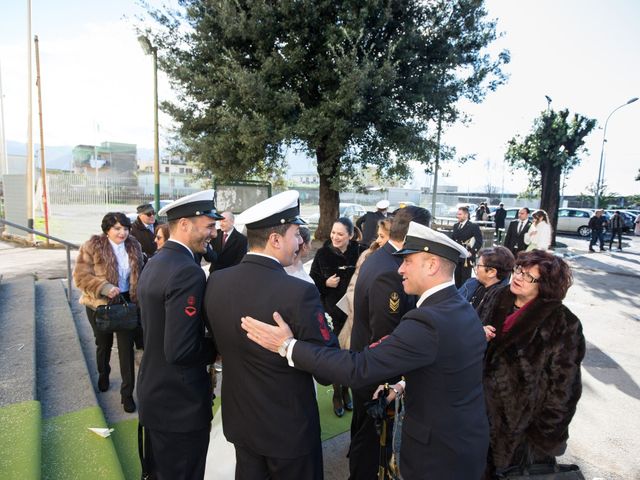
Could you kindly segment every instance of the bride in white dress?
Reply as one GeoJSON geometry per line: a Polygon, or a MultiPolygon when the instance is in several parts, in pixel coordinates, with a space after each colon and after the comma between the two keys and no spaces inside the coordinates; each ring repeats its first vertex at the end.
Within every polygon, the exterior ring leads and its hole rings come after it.
{"type": "Polygon", "coordinates": [[[540,250],[548,250],[551,244],[552,230],[548,220],[548,214],[543,210],[536,210],[532,216],[534,221],[524,237],[524,241],[528,244],[527,251],[530,251],[535,249],[540,250]]]}

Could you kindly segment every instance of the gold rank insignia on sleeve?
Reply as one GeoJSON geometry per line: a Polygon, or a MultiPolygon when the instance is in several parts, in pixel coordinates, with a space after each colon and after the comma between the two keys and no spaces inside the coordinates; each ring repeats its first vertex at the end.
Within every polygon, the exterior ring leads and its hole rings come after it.
{"type": "Polygon", "coordinates": [[[393,292],[390,294],[389,301],[389,309],[390,313],[397,313],[399,309],[400,305],[400,298],[397,292],[393,292]]]}

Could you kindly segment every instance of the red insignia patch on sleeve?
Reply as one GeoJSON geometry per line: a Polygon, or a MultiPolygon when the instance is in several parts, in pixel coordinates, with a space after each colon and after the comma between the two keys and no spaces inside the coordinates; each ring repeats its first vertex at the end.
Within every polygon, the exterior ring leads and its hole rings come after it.
{"type": "Polygon", "coordinates": [[[330,333],[325,321],[325,317],[323,312],[317,312],[316,315],[320,330],[322,336],[325,341],[329,341],[330,339],[330,333]]]}
{"type": "Polygon", "coordinates": [[[374,348],[382,343],[385,339],[389,337],[389,335],[385,335],[377,341],[369,345],[369,349],[370,349],[374,348]]]}
{"type": "Polygon", "coordinates": [[[195,296],[189,296],[187,299],[187,304],[190,306],[194,306],[196,302],[196,300],[195,296]]]}
{"type": "Polygon", "coordinates": [[[187,306],[184,310],[185,314],[186,314],[190,317],[192,317],[197,314],[197,310],[195,307],[191,306],[187,306]]]}

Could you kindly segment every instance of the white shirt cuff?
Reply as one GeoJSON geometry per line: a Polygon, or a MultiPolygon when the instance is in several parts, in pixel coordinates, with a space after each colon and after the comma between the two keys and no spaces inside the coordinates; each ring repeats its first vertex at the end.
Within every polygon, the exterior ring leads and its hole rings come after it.
{"type": "Polygon", "coordinates": [[[289,366],[294,367],[294,365],[292,357],[293,347],[297,341],[296,338],[292,339],[287,348],[286,355],[286,356],[289,366]]]}

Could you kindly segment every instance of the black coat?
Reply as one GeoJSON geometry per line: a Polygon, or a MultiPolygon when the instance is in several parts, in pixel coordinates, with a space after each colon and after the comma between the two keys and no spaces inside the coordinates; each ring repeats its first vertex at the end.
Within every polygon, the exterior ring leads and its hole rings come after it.
{"type": "Polygon", "coordinates": [[[139,370],[137,390],[140,423],[149,429],[170,432],[188,432],[205,428],[212,418],[210,389],[211,383],[205,366],[213,362],[215,355],[213,342],[205,337],[205,320],[202,309],[202,304],[206,282],[204,272],[195,262],[190,252],[180,244],[169,240],[160,251],[149,260],[142,272],[138,285],[138,298],[144,335],[145,348],[139,370]]]}
{"type": "Polygon", "coordinates": [[[362,244],[368,246],[374,241],[377,235],[378,222],[388,217],[379,211],[374,212],[367,212],[357,220],[356,225],[362,232],[362,244]]]}
{"type": "Polygon", "coordinates": [[[223,235],[225,233],[220,230],[217,231],[217,237],[211,243],[213,250],[217,255],[216,261],[211,263],[210,272],[230,267],[238,264],[243,258],[247,251],[248,246],[247,237],[234,228],[232,232],[228,237],[224,245],[222,245],[223,235]]]}
{"type": "Polygon", "coordinates": [[[502,207],[500,207],[495,211],[494,216],[495,227],[498,228],[504,228],[507,211],[502,207]]]}
{"type": "Polygon", "coordinates": [[[312,375],[288,366],[287,360],[266,350],[249,340],[240,323],[241,317],[247,315],[274,324],[272,317],[274,311],[279,312],[291,328],[296,337],[324,347],[328,345],[337,346],[337,339],[328,329],[317,289],[310,283],[289,275],[276,260],[248,253],[239,265],[210,274],[206,291],[205,307],[211,322],[217,346],[224,360],[224,375],[222,383],[223,415],[224,436],[232,443],[246,448],[259,455],[271,457],[292,458],[304,455],[319,447],[320,441],[319,417],[312,375]]]}
{"type": "Polygon", "coordinates": [[[531,225],[531,223],[528,219],[520,233],[518,231],[519,220],[514,220],[509,224],[505,238],[504,245],[507,248],[517,257],[518,253],[526,250],[527,246],[524,239],[525,233],[527,233],[531,225]]]}
{"type": "Polygon", "coordinates": [[[350,241],[344,254],[333,247],[329,239],[316,253],[310,271],[310,275],[318,289],[325,309],[331,317],[336,335],[340,332],[348,316],[335,305],[345,294],[349,283],[355,271],[355,266],[359,256],[365,248],[354,241],[350,241]],[[326,286],[326,280],[336,273],[341,278],[337,288],[330,288],[326,286]]]}
{"type": "Polygon", "coordinates": [[[428,297],[420,307],[407,313],[392,334],[361,352],[322,348],[307,342],[297,342],[293,349],[293,360],[296,367],[322,376],[330,376],[335,382],[356,388],[404,373],[406,380],[406,413],[403,424],[400,463],[400,471],[404,478],[413,480],[448,479],[462,480],[479,479],[484,471],[489,441],[489,432],[482,386],[482,360],[486,345],[484,333],[475,311],[457,292],[454,286],[450,286],[428,297]]]}
{"type": "MultiPolygon", "coordinates": [[[[132,223],[130,234],[137,239],[141,246],[143,252],[147,257],[151,257],[157,250],[157,246],[154,240],[156,235],[150,231],[138,216],[135,222],[132,223]]],[[[159,222],[155,222],[153,225],[154,232],[159,222]]]]}
{"type": "Polygon", "coordinates": [[[530,453],[552,456],[561,455],[565,450],[569,424],[574,414],[582,391],[580,365],[585,354],[585,341],[579,319],[558,300],[535,299],[523,312],[521,316],[506,334],[501,331],[505,318],[511,313],[515,298],[508,285],[488,293],[482,319],[484,325],[493,325],[496,329],[496,337],[489,342],[486,354],[484,372],[484,389],[491,426],[491,452],[490,459],[494,466],[501,468],[516,464],[520,461],[516,451],[524,445],[530,453]]]}

